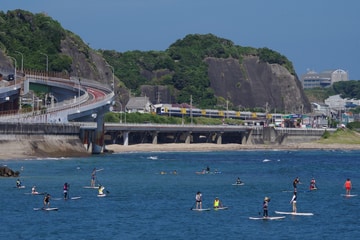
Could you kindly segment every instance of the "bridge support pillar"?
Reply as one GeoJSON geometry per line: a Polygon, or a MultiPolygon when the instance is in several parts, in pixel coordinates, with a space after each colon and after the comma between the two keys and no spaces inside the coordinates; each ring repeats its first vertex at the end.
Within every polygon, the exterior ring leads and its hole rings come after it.
{"type": "Polygon", "coordinates": [[[216,140],[217,144],[222,144],[222,134],[224,133],[217,133],[217,142],[216,140]]]}
{"type": "Polygon", "coordinates": [[[129,145],[129,132],[127,131],[125,132],[123,132],[123,134],[124,144],[122,145],[127,146],[129,145]]]}
{"type": "Polygon", "coordinates": [[[192,132],[188,132],[184,133],[186,134],[185,142],[186,144],[190,144],[191,142],[191,136],[192,132]]]}
{"type": "Polygon", "coordinates": [[[157,144],[158,142],[158,134],[159,132],[158,131],[154,131],[153,133],[152,131],[152,144],[157,144]]]}
{"type": "Polygon", "coordinates": [[[242,144],[247,144],[252,143],[253,139],[253,138],[252,134],[253,130],[249,129],[246,133],[242,142],[244,143],[242,144]]]}
{"type": "Polygon", "coordinates": [[[104,147],[104,114],[99,114],[98,112],[96,119],[97,123],[97,127],[94,132],[94,138],[92,146],[92,154],[100,154],[102,151],[104,147]]]}

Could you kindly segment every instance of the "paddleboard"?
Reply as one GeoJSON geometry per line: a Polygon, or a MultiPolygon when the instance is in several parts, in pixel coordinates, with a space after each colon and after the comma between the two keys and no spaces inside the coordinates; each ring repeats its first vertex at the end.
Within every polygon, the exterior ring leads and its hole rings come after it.
{"type": "Polygon", "coordinates": [[[280,216],[276,217],[249,217],[249,219],[254,220],[278,220],[283,219],[286,217],[284,216],[280,216]]]}
{"type": "Polygon", "coordinates": [[[246,184],[244,183],[234,183],[231,185],[238,186],[242,186],[246,184]]]}
{"type": "Polygon", "coordinates": [[[348,197],[354,197],[358,195],[348,194],[341,194],[341,196],[348,197]]]}
{"type": "Polygon", "coordinates": [[[214,210],[227,210],[229,208],[227,207],[217,207],[219,208],[214,208],[214,210]]]}
{"type": "Polygon", "coordinates": [[[315,214],[311,213],[303,213],[295,212],[297,213],[291,212],[287,212],[275,211],[276,214],[291,215],[306,216],[312,216],[315,214]]]}
{"type": "Polygon", "coordinates": [[[26,187],[24,186],[16,186],[13,188],[23,189],[26,187]]]}
{"type": "Polygon", "coordinates": [[[82,198],[79,196],[75,196],[77,197],[71,197],[70,200],[77,200],[82,198]]]}
{"type": "Polygon", "coordinates": [[[46,211],[56,211],[59,209],[57,208],[53,208],[47,207],[49,208],[35,208],[32,210],[37,211],[41,210],[46,211]]]}
{"type": "Polygon", "coordinates": [[[210,211],[210,208],[205,208],[199,209],[193,208],[190,210],[197,211],[210,211]]]}
{"type": "Polygon", "coordinates": [[[51,199],[57,201],[62,200],[77,200],[81,198],[82,197],[78,196],[76,197],[72,197],[67,199],[61,198],[53,198],[51,199]]]}
{"type": "Polygon", "coordinates": [[[100,187],[96,186],[85,186],[82,188],[89,189],[97,189],[100,187]]]}
{"type": "Polygon", "coordinates": [[[98,194],[97,197],[106,197],[106,194],[98,194]]]}
{"type": "Polygon", "coordinates": [[[30,195],[45,195],[45,193],[44,192],[40,193],[41,192],[37,192],[35,193],[25,193],[23,194],[30,195]]]}

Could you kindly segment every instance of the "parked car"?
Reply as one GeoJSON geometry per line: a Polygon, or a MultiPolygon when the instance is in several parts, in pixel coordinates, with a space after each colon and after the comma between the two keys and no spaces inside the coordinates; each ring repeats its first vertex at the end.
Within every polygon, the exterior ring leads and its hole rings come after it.
{"type": "Polygon", "coordinates": [[[15,79],[14,74],[9,74],[7,78],[9,82],[10,81],[13,81],[15,79]]]}

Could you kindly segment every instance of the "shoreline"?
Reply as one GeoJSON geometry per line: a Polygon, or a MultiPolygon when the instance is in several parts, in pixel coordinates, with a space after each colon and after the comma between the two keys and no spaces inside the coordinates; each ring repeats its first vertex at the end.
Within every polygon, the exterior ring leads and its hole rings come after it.
{"type": "MultiPolygon", "coordinates": [[[[259,145],[227,144],[201,143],[194,143],[190,144],[180,143],[158,144],[136,144],[127,146],[115,144],[106,145],[104,154],[119,153],[155,152],[200,152],[223,151],[239,151],[276,150],[349,150],[347,151],[356,150],[360,150],[360,144],[328,144],[309,142],[310,143],[305,143],[281,145],[259,145]]],[[[68,145],[68,143],[64,144],[63,142],[58,142],[56,143],[64,146],[62,148],[52,146],[52,151],[46,151],[38,149],[35,151],[23,151],[25,150],[30,150],[23,147],[22,151],[18,148],[9,148],[9,146],[3,145],[3,150],[8,149],[0,155],[0,160],[26,160],[39,159],[60,158],[62,157],[71,158],[91,156],[91,153],[87,152],[84,145],[78,143],[75,148],[71,149],[68,145]]]]}
{"type": "Polygon", "coordinates": [[[209,151],[221,151],[244,150],[308,150],[360,150],[360,144],[332,144],[310,143],[289,144],[285,145],[254,145],[232,144],[221,144],[221,145],[210,143],[185,144],[183,143],[172,143],[170,144],[160,144],[156,145],[150,144],[142,144],[130,145],[126,146],[114,144],[106,145],[106,149],[111,152],[116,153],[144,152],[185,152],[190,151],[194,152],[209,151]]]}

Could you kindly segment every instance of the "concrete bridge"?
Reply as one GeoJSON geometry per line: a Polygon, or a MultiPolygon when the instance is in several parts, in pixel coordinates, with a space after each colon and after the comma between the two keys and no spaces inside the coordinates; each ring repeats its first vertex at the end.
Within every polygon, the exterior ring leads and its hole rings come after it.
{"type": "Polygon", "coordinates": [[[307,129],[281,128],[254,126],[212,125],[178,125],[156,124],[139,124],[105,123],[105,143],[128,145],[142,143],[150,143],[154,144],[169,143],[207,143],[224,144],[228,143],[249,144],[281,144],[307,142],[320,139],[326,130],[332,132],[336,129],[307,129]]]}

